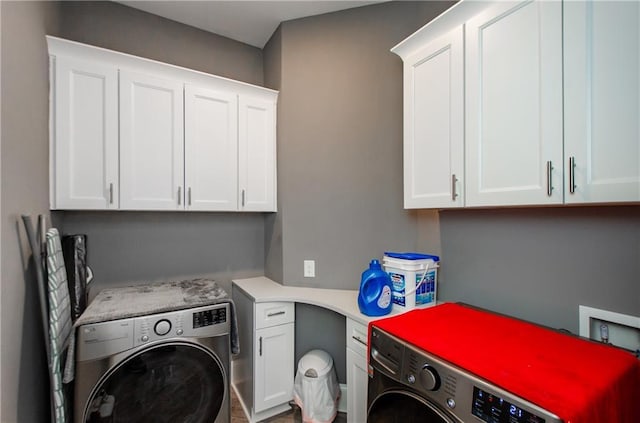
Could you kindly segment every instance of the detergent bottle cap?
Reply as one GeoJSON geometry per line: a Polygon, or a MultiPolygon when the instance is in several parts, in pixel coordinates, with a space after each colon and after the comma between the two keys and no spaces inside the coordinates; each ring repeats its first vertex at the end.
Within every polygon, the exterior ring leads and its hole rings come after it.
{"type": "Polygon", "coordinates": [[[382,268],[380,263],[379,260],[375,259],[372,259],[370,263],[369,268],[372,270],[381,270],[382,268]]]}

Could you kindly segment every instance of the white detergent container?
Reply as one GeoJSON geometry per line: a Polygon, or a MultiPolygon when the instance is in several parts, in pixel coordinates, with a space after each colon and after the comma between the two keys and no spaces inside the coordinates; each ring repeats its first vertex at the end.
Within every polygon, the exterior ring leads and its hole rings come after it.
{"type": "Polygon", "coordinates": [[[437,282],[437,273],[440,260],[438,256],[411,252],[407,253],[385,252],[383,259],[383,268],[389,274],[392,284],[392,301],[394,311],[407,311],[419,306],[430,306],[436,304],[437,282]]]}

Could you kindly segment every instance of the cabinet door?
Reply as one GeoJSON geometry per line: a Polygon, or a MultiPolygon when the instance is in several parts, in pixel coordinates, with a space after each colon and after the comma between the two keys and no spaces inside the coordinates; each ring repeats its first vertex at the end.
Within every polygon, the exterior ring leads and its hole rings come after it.
{"type": "Polygon", "coordinates": [[[51,209],[118,209],[118,73],[115,67],[64,57],[56,57],[55,62],[53,100],[54,138],[52,146],[52,172],[51,176],[52,194],[51,209]]]}
{"type": "Polygon", "coordinates": [[[190,210],[223,211],[238,210],[237,191],[237,95],[186,85],[185,90],[185,165],[186,207],[190,210]]]}
{"type": "Polygon", "coordinates": [[[437,39],[404,60],[404,208],[421,208],[462,207],[464,203],[462,190],[464,161],[463,116],[464,95],[463,88],[463,27],[459,26],[447,34],[437,39]]]}
{"type": "Polygon", "coordinates": [[[562,3],[558,1],[530,1],[515,3],[511,2],[499,3],[471,19],[466,26],[466,80],[465,203],[470,206],[542,204],[559,204],[563,202],[562,85],[562,3]]]}
{"type": "Polygon", "coordinates": [[[120,78],[120,159],[121,191],[120,203],[121,209],[138,210],[175,210],[184,208],[183,101],[183,87],[181,82],[162,79],[143,74],[121,71],[120,78]]]}
{"type": "Polygon", "coordinates": [[[367,397],[368,383],[367,362],[366,358],[350,349],[346,350],[347,355],[346,359],[347,373],[347,385],[348,389],[347,402],[347,418],[348,422],[359,423],[366,422],[367,416],[367,397]]]}
{"type": "Polygon", "coordinates": [[[245,96],[239,96],[239,184],[240,210],[249,211],[276,211],[276,154],[275,129],[276,115],[275,104],[245,96]]]}
{"type": "Polygon", "coordinates": [[[348,422],[359,423],[366,421],[367,413],[367,399],[368,377],[366,356],[368,351],[367,346],[368,327],[349,318],[346,318],[346,348],[347,386],[347,418],[348,422]]]}
{"type": "Polygon", "coordinates": [[[640,2],[575,1],[564,4],[565,104],[565,149],[566,183],[565,202],[571,203],[640,201],[640,2]]]}
{"type": "Polygon", "coordinates": [[[255,360],[255,378],[254,382],[255,390],[254,411],[257,413],[278,405],[285,404],[293,398],[294,369],[294,323],[287,324],[256,330],[255,360]]]}

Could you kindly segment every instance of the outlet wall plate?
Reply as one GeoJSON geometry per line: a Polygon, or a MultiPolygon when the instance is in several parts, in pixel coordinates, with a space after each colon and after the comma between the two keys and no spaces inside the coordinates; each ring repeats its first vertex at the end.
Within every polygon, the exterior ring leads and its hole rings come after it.
{"type": "Polygon", "coordinates": [[[579,305],[579,335],[597,341],[603,341],[601,336],[604,331],[608,336],[608,342],[614,345],[634,352],[640,350],[640,317],[579,305]],[[601,329],[601,325],[606,325],[606,329],[601,329]]]}

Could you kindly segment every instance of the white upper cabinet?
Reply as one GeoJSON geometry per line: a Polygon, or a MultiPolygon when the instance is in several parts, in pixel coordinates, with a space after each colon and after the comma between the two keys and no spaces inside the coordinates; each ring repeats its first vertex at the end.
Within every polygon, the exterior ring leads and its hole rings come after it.
{"type": "Polygon", "coordinates": [[[241,95],[239,99],[239,158],[238,162],[239,182],[240,210],[249,211],[276,211],[276,168],[275,129],[276,115],[274,103],[251,97],[241,95]]]}
{"type": "Polygon", "coordinates": [[[555,1],[529,1],[516,3],[509,2],[496,4],[466,22],[466,138],[465,142],[466,178],[466,206],[478,206],[562,204],[563,200],[562,91],[562,3],[555,1]]]}
{"type": "Polygon", "coordinates": [[[276,117],[277,91],[171,65],[61,39],[47,36],[51,66],[50,201],[52,209],[240,211],[276,211],[276,117]]]}
{"type": "Polygon", "coordinates": [[[120,78],[120,161],[121,171],[120,208],[127,210],[175,210],[183,208],[183,182],[184,178],[183,143],[183,88],[181,83],[171,80],[167,80],[143,74],[121,71],[120,78]]]}
{"type": "Polygon", "coordinates": [[[425,208],[460,207],[464,205],[463,179],[464,163],[464,130],[463,26],[461,25],[446,34],[430,42],[425,46],[403,58],[404,64],[404,208],[425,208]]]}
{"type": "Polygon", "coordinates": [[[461,1],[392,49],[404,59],[404,138],[405,208],[432,208],[542,205],[640,202],[640,3],[619,1],[529,1],[489,2],[461,1]],[[460,31],[464,32],[463,119],[458,119],[457,46],[455,39],[460,31]],[[464,172],[458,170],[457,151],[459,133],[464,133],[464,172]]]}
{"type": "Polygon", "coordinates": [[[205,211],[210,210],[237,210],[238,205],[237,184],[238,165],[237,110],[237,94],[216,91],[194,86],[188,84],[185,88],[185,169],[186,207],[191,210],[205,211]]]}
{"type": "Polygon", "coordinates": [[[118,72],[117,67],[64,57],[60,57],[52,61],[51,71],[52,83],[52,102],[56,123],[52,128],[52,137],[55,141],[52,145],[51,153],[50,204],[51,209],[107,209],[118,208],[119,175],[118,170],[118,72]]]}
{"type": "Polygon", "coordinates": [[[565,137],[565,202],[572,203],[640,201],[640,3],[635,1],[625,2],[568,2],[564,3],[565,137]]]}

